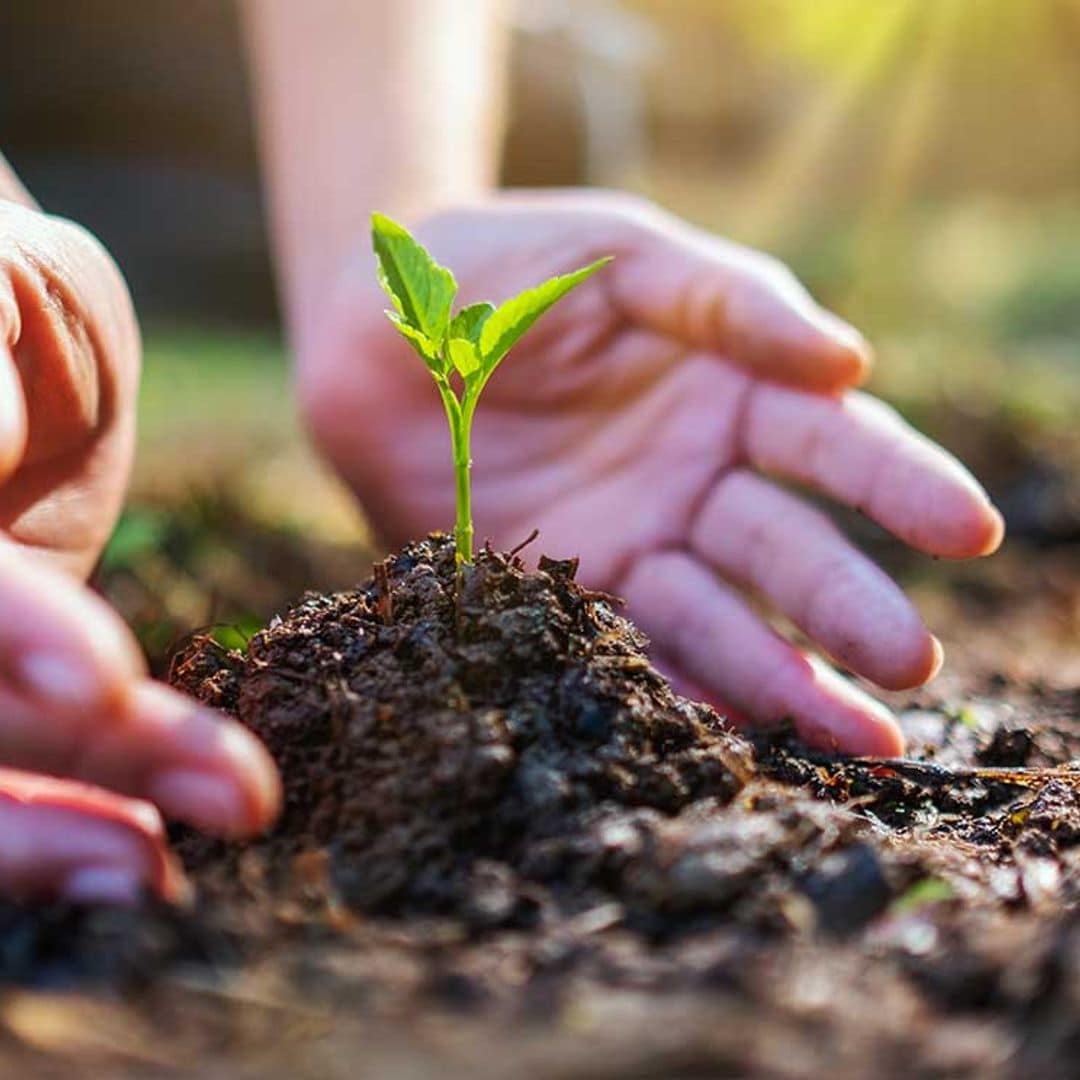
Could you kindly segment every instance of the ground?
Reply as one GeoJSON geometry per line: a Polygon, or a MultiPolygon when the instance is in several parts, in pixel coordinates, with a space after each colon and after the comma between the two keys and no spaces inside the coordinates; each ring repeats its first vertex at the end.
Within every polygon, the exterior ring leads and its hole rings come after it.
{"type": "MultiPolygon", "coordinates": [[[[959,567],[906,555],[861,520],[845,522],[906,585],[947,647],[948,668],[928,690],[889,696],[910,734],[911,763],[843,763],[806,755],[782,736],[758,740],[756,766],[717,798],[688,796],[611,840],[628,862],[564,904],[536,903],[544,919],[520,919],[521,875],[508,882],[497,858],[479,867],[479,904],[382,909],[342,887],[330,854],[309,851],[200,854],[201,906],[190,912],[0,911],[0,1062],[12,1075],[203,1076],[819,1076],[1068,1076],[1080,1047],[1080,932],[1075,915],[1080,865],[1080,773],[1071,769],[1080,741],[1080,461],[1074,424],[1080,382],[1062,346],[1075,334],[1075,292],[1042,253],[1057,251],[1062,219],[1022,227],[1048,238],[1014,263],[1009,286],[955,255],[988,234],[1015,251],[1018,237],[991,207],[975,229],[969,217],[929,218],[905,289],[917,297],[900,320],[857,318],[883,346],[879,388],[910,417],[969,461],[1006,507],[1012,536],[1001,556],[959,567]],[[984,311],[971,298],[981,290],[998,298],[984,311]],[[276,873],[288,886],[272,895],[265,886],[276,873]]],[[[377,553],[347,498],[304,449],[289,404],[280,351],[261,339],[152,332],[135,493],[101,568],[97,583],[136,629],[159,675],[199,631],[236,650],[307,590],[349,589],[368,577],[377,553]]],[[[824,245],[800,268],[829,296],[829,259],[844,257],[824,245]]]]}

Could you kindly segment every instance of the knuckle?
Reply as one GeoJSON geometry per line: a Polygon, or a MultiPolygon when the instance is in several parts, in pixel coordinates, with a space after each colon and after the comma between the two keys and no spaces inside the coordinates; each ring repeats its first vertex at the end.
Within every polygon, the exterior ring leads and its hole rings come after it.
{"type": "Polygon", "coordinates": [[[796,293],[801,294],[806,291],[800,280],[786,263],[770,253],[755,251],[748,253],[746,266],[750,277],[756,283],[772,291],[787,294],[796,293]]]}

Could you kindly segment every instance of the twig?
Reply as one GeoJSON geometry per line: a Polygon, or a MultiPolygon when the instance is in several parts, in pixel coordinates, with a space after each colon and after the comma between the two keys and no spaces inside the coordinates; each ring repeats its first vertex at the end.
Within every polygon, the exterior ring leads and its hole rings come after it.
{"type": "Polygon", "coordinates": [[[526,538],[516,546],[510,550],[509,554],[511,558],[515,556],[535,541],[539,537],[540,533],[539,528],[534,528],[526,538]]]}
{"type": "Polygon", "coordinates": [[[373,574],[378,593],[376,610],[384,625],[391,625],[393,617],[393,602],[387,561],[374,564],[373,574]]]}
{"type": "Polygon", "coordinates": [[[1061,781],[1076,789],[1080,789],[1080,770],[1070,767],[964,767],[952,768],[935,763],[904,759],[859,757],[851,760],[854,764],[889,769],[914,782],[932,785],[979,780],[991,781],[1011,785],[1033,788],[1054,780],[1061,781]]]}

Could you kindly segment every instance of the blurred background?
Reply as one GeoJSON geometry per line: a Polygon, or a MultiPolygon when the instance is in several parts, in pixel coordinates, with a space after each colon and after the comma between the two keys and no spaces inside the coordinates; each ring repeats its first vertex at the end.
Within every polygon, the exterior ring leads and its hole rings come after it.
{"type": "MultiPolygon", "coordinates": [[[[522,0],[516,12],[504,179],[509,185],[586,184],[621,187],[648,195],[693,221],[785,258],[821,299],[866,331],[880,352],[874,388],[970,463],[1004,503],[1014,535],[1044,546],[1080,540],[1080,442],[1074,417],[1080,402],[1080,0],[522,0]]],[[[295,591],[357,570],[351,548],[365,531],[352,506],[306,450],[292,416],[262,215],[253,138],[235,10],[227,0],[9,0],[0,9],[0,144],[43,204],[85,222],[109,244],[129,276],[146,325],[148,354],[136,494],[107,558],[138,596],[169,586],[180,624],[258,617],[280,598],[265,580],[295,591]]],[[[163,639],[176,628],[156,612],[142,620],[163,639]]]]}

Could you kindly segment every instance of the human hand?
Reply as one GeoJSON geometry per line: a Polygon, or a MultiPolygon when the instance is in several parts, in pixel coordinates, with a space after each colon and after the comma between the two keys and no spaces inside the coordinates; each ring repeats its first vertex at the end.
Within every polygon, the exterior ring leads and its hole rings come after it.
{"type": "Polygon", "coordinates": [[[169,858],[159,811],[212,831],[239,835],[259,829],[273,816],[279,798],[277,778],[267,753],[247,731],[147,678],[137,646],[117,616],[82,584],[116,521],[132,456],[139,357],[138,332],[122,278],[101,246],[79,227],[14,203],[0,201],[0,765],[0,891],[15,896],[130,901],[146,886],[176,898],[184,880],[169,858]]]}
{"type": "MultiPolygon", "coordinates": [[[[417,230],[420,240],[459,277],[461,302],[503,298],[547,277],[612,253],[616,260],[543,318],[492,380],[474,425],[474,504],[479,535],[508,546],[539,526],[543,548],[558,556],[580,553],[584,581],[624,596],[671,676],[737,718],[768,724],[790,717],[811,744],[856,753],[894,755],[903,749],[899,726],[882,704],[771,629],[742,593],[756,593],[795,624],[838,664],[887,689],[903,689],[927,682],[941,665],[941,649],[906,596],[821,513],[768,477],[794,481],[858,509],[919,550],[952,559],[987,554],[1000,543],[1003,523],[980,487],[958,463],[873,398],[850,388],[867,373],[869,354],[857,333],[821,309],[776,261],[702,233],[645,204],[608,194],[504,197],[484,207],[438,215],[417,230]]],[[[429,377],[386,321],[369,260],[351,269],[300,341],[299,391],[315,438],[360,497],[387,540],[393,544],[454,520],[446,425],[429,377]]]]}

